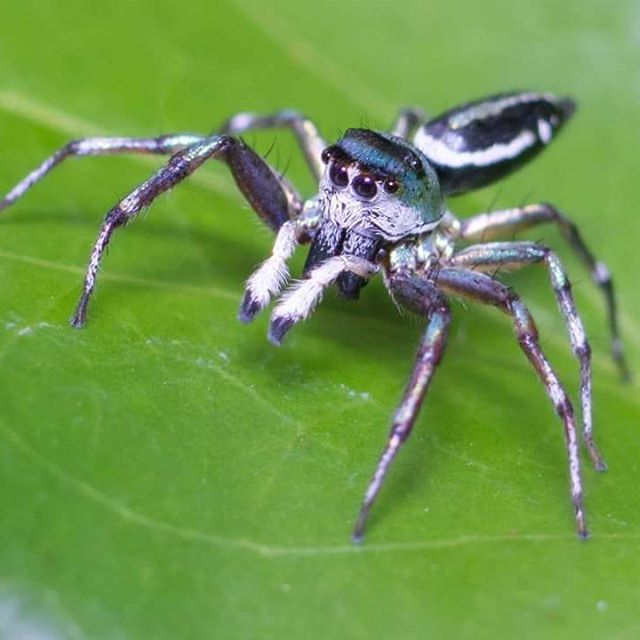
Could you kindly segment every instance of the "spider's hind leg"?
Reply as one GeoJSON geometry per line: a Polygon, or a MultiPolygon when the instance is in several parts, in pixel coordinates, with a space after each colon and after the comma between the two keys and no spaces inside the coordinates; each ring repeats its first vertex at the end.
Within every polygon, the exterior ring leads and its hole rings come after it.
{"type": "Polygon", "coordinates": [[[111,209],[107,215],[94,246],[86,273],[83,291],[71,324],[76,327],[82,327],[86,320],[87,307],[94,288],[99,264],[115,230],[134,218],[160,195],[184,180],[209,159],[214,158],[224,162],[229,168],[237,185],[261,219],[274,230],[280,229],[293,213],[301,208],[301,203],[293,190],[279,178],[264,160],[240,140],[227,136],[211,136],[175,153],[164,166],[111,209]]]}
{"type": "Polygon", "coordinates": [[[462,222],[460,233],[462,239],[483,242],[492,238],[507,237],[515,232],[545,223],[556,224],[567,243],[589,272],[593,281],[601,290],[605,300],[611,341],[611,353],[623,381],[629,381],[631,377],[625,358],[621,339],[614,286],[608,269],[604,263],[597,260],[585,243],[577,227],[571,220],[555,207],[547,203],[543,203],[479,214],[462,222]]]}
{"type": "Polygon", "coordinates": [[[593,433],[592,406],[592,378],[591,349],[586,337],[584,327],[573,298],[569,279],[557,255],[546,247],[532,242],[507,242],[474,245],[454,255],[450,261],[450,265],[475,270],[492,272],[503,267],[508,270],[522,268],[529,265],[542,262],[546,265],[557,302],[566,324],[573,352],[580,364],[580,390],[584,439],[595,469],[599,471],[606,471],[606,464],[595,443],[593,433]]]}
{"type": "Polygon", "coordinates": [[[583,538],[588,537],[583,499],[583,494],[578,446],[575,421],[572,404],[564,388],[543,352],[539,342],[537,328],[531,315],[523,301],[512,289],[483,273],[460,268],[451,268],[445,267],[437,273],[436,285],[447,293],[497,307],[512,317],[518,340],[521,348],[533,366],[543,384],[558,416],[562,420],[568,457],[571,494],[578,534],[583,538]]]}

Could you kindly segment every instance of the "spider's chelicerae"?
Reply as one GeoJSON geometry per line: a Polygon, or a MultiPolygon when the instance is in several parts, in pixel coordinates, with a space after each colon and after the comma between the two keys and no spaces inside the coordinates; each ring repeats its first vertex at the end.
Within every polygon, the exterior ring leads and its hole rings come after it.
{"type": "Polygon", "coordinates": [[[580,368],[580,394],[584,442],[597,471],[607,468],[592,436],[592,372],[589,344],[572,296],[569,280],[557,254],[542,244],[522,241],[486,242],[543,223],[554,223],[603,292],[608,310],[613,356],[624,378],[628,375],[621,347],[612,285],[608,270],[586,247],[575,225],[551,204],[536,204],[485,213],[460,221],[448,210],[447,197],[483,187],[512,172],[546,147],[576,109],[572,100],[531,92],[501,94],[460,106],[426,122],[419,109],[401,110],[389,133],[350,128],[338,142],[328,147],[311,120],[291,110],[265,116],[243,113],[231,118],[213,135],[174,134],[153,138],[95,137],[73,141],[45,161],[0,201],[0,209],[6,208],[67,157],[133,153],[170,155],[166,165],[109,210],[91,254],[81,297],[71,323],[78,328],[84,324],[100,261],[114,231],[134,218],[157,197],[172,188],[212,158],[226,162],[238,187],[261,219],[277,234],[271,256],[249,277],[238,316],[248,323],[276,297],[268,338],[277,345],[294,325],[310,315],[327,287],[335,283],[343,297],[355,299],[369,279],[380,273],[394,302],[426,318],[426,327],[406,389],[393,417],[390,435],[364,498],[352,538],[361,541],[367,518],[390,466],[413,427],[428,386],[444,352],[450,320],[449,295],[497,307],[511,317],[520,346],[538,374],[563,425],[569,463],[570,490],[579,536],[587,537],[576,426],[572,403],[540,347],[535,323],[520,296],[493,276],[500,270],[512,270],[539,263],[545,265],[580,368]],[[318,185],[318,193],[304,201],[292,186],[237,136],[249,130],[288,126],[294,133],[318,185]],[[289,278],[287,263],[300,243],[310,245],[302,280],[281,294],[289,278]]]}

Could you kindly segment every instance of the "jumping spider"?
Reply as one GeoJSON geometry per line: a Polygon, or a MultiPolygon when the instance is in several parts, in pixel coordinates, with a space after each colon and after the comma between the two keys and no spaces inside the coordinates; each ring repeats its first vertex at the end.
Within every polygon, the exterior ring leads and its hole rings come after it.
{"type": "Polygon", "coordinates": [[[279,298],[271,317],[269,340],[278,346],[291,327],[311,314],[326,288],[335,283],[342,296],[355,300],[368,279],[381,272],[393,301],[425,317],[427,323],[408,384],[394,416],[389,438],[364,498],[353,534],[354,542],[362,539],[367,518],[392,461],[411,432],[429,384],[443,354],[450,320],[447,294],[495,306],[512,317],[520,346],[542,381],[564,428],[569,464],[571,495],[579,536],[587,537],[575,418],[571,402],[540,347],[535,323],[519,295],[492,276],[498,271],[542,263],[546,266],[580,371],[580,392],[584,441],[596,470],[607,468],[592,436],[592,376],[590,350],[565,271],[555,252],[536,242],[484,242],[542,223],[554,223],[603,292],[608,310],[613,356],[624,378],[628,375],[620,343],[613,288],[607,268],[586,247],[575,225],[551,204],[538,204],[489,212],[460,221],[449,211],[446,197],[481,188],[514,171],[547,146],[575,110],[574,101],[547,94],[529,92],[497,95],[457,107],[427,122],[419,109],[401,110],[388,134],[365,129],[349,129],[339,141],[328,147],[313,123],[301,114],[287,110],[263,117],[245,112],[231,118],[213,135],[174,134],[153,138],[94,137],[73,141],[58,151],[19,183],[0,203],[0,210],[9,206],[64,159],[74,156],[138,153],[170,155],[167,164],[108,211],[90,257],[81,298],[70,324],[83,327],[101,259],[114,231],[134,218],[157,197],[175,186],[211,158],[226,162],[238,187],[259,216],[277,234],[272,254],[248,279],[238,318],[247,324],[275,298],[279,298]],[[286,126],[292,130],[319,185],[317,194],[304,201],[292,186],[237,136],[249,130],[286,126]],[[287,263],[300,243],[310,245],[302,280],[280,295],[289,278],[287,263]]]}

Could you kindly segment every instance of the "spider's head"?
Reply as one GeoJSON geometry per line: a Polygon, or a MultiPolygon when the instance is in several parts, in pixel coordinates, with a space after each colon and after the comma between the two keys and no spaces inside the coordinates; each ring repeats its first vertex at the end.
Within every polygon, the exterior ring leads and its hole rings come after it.
{"type": "MultiPolygon", "coordinates": [[[[330,257],[341,254],[352,254],[374,261],[380,248],[410,236],[428,232],[437,226],[444,212],[444,207],[436,174],[423,155],[409,143],[399,138],[365,129],[349,129],[337,143],[324,150],[322,159],[326,166],[320,185],[322,218],[311,247],[305,268],[306,272],[330,257]]],[[[338,281],[339,290],[345,297],[356,298],[365,281],[351,274],[343,274],[338,281]]]]}

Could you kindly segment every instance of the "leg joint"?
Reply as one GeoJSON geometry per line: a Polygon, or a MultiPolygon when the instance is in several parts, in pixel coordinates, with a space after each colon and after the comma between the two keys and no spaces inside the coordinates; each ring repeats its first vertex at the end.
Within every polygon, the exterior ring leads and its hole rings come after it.
{"type": "Polygon", "coordinates": [[[594,266],[594,276],[597,283],[605,287],[612,286],[612,280],[609,269],[604,263],[600,262],[596,262],[594,266]]]}

